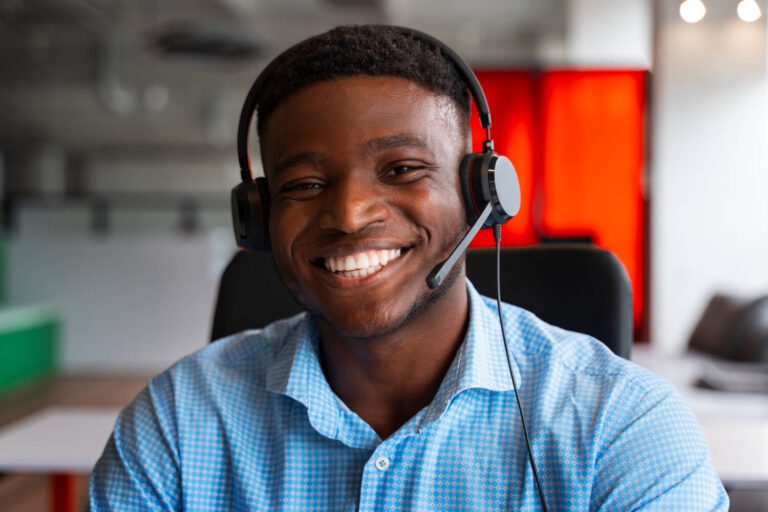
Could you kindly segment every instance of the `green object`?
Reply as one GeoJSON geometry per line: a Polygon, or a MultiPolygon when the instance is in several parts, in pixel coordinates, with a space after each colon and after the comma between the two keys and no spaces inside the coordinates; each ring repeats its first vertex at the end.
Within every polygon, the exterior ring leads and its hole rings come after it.
{"type": "Polygon", "coordinates": [[[53,374],[58,366],[58,344],[60,325],[58,318],[51,309],[42,307],[30,307],[26,308],[13,308],[0,311],[0,395],[34,381],[53,374]]]}
{"type": "Polygon", "coordinates": [[[6,251],[7,251],[5,239],[0,232],[0,304],[4,304],[6,297],[6,274],[7,270],[6,263],[6,251]]]}

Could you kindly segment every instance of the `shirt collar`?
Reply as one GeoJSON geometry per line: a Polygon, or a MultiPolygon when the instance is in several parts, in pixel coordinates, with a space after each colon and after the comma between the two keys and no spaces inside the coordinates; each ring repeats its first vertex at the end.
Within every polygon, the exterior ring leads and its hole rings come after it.
{"type": "MultiPolygon", "coordinates": [[[[427,407],[419,428],[426,426],[439,418],[458,394],[471,388],[480,388],[498,392],[506,392],[513,389],[495,302],[482,297],[468,280],[466,282],[470,309],[467,333],[432,402],[427,407]]],[[[354,415],[331,390],[320,365],[318,345],[319,335],[316,325],[309,315],[305,315],[277,352],[267,374],[266,386],[268,390],[290,397],[305,405],[314,428],[328,437],[338,439],[340,435],[340,425],[342,421],[349,427],[350,415],[354,415]]],[[[502,309],[509,343],[513,345],[512,338],[520,335],[511,321],[514,311],[502,309]]],[[[510,349],[509,354],[513,372],[519,389],[521,383],[520,373],[513,353],[510,349]]],[[[357,432],[357,438],[369,438],[373,430],[369,432],[357,432]]]]}
{"type": "Polygon", "coordinates": [[[381,441],[375,431],[346,406],[334,393],[325,377],[320,363],[319,348],[319,333],[315,323],[311,316],[305,313],[293,333],[288,336],[284,344],[278,349],[266,375],[266,387],[269,391],[290,397],[305,406],[310,423],[315,430],[328,438],[338,440],[352,447],[372,449],[381,441]]]}
{"type": "Polygon", "coordinates": [[[336,398],[323,374],[319,359],[318,344],[319,336],[315,324],[306,313],[293,332],[278,350],[268,370],[266,378],[266,387],[270,391],[290,397],[304,405],[314,428],[327,437],[336,438],[338,426],[338,405],[334,402],[336,398]]]}
{"type": "MultiPolygon", "coordinates": [[[[480,295],[469,280],[466,280],[469,302],[469,324],[465,338],[454,359],[433,401],[428,407],[422,424],[422,428],[440,417],[457,395],[468,389],[477,388],[498,392],[506,392],[514,389],[505,352],[506,348],[518,388],[521,386],[521,376],[513,351],[504,345],[497,309],[495,302],[480,295]]],[[[513,339],[520,335],[512,320],[516,312],[503,307],[502,311],[509,345],[514,346],[513,339]]]]}

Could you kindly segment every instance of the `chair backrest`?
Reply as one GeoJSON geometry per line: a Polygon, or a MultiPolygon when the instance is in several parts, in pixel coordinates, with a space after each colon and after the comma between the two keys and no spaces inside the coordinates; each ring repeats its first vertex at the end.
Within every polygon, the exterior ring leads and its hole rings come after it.
{"type": "MultiPolygon", "coordinates": [[[[613,254],[590,245],[582,244],[544,244],[536,246],[519,248],[503,248],[501,254],[501,301],[519,306],[532,312],[548,323],[567,329],[588,334],[603,342],[617,355],[629,359],[632,341],[633,323],[631,286],[624,267],[613,254]]],[[[496,274],[495,249],[472,249],[467,252],[467,274],[470,280],[481,293],[490,297],[496,297],[496,274]]]]}
{"type": "MultiPolygon", "coordinates": [[[[622,357],[629,358],[632,338],[632,299],[629,281],[621,263],[610,253],[588,245],[575,244],[545,245],[522,248],[503,248],[501,256],[502,300],[530,310],[544,320],[555,325],[594,336],[622,357]]],[[[248,329],[263,327],[274,321],[300,312],[302,308],[293,300],[278,277],[270,254],[239,251],[230,262],[222,275],[214,314],[211,341],[248,329]]],[[[473,249],[467,252],[467,274],[477,289],[484,295],[495,297],[495,249],[473,249]]]]}
{"type": "Polygon", "coordinates": [[[268,253],[253,253],[238,251],[224,270],[220,282],[214,314],[211,336],[211,341],[245,330],[263,327],[277,320],[299,313],[302,309],[292,298],[280,280],[273,263],[272,255],[268,253]]]}

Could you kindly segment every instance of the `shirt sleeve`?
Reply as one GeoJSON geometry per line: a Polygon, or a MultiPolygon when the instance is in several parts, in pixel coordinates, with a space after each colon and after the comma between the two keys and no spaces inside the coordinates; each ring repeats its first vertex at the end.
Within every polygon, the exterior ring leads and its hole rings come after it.
{"type": "Polygon", "coordinates": [[[119,416],[114,430],[92,474],[89,489],[89,510],[94,512],[109,511],[160,511],[181,510],[180,471],[173,389],[170,376],[166,373],[155,378],[119,416]]]}
{"type": "Polygon", "coordinates": [[[685,511],[728,511],[728,497],[713,467],[707,444],[693,413],[676,391],[664,384],[664,393],[647,393],[635,404],[623,404],[618,409],[622,412],[605,419],[605,442],[596,457],[595,475],[590,510],[685,511]]]}

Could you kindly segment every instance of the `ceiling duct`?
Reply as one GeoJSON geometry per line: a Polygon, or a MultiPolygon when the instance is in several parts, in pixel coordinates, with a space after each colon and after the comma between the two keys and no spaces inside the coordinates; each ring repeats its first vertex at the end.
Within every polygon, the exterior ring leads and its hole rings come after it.
{"type": "Polygon", "coordinates": [[[376,10],[379,10],[382,6],[382,0],[324,0],[325,3],[331,6],[338,7],[364,7],[376,10]]]}
{"type": "Polygon", "coordinates": [[[150,35],[151,45],[162,53],[167,55],[227,59],[232,60],[261,58],[264,54],[264,45],[233,30],[231,24],[226,27],[208,24],[184,23],[176,23],[157,30],[150,35]]]}

